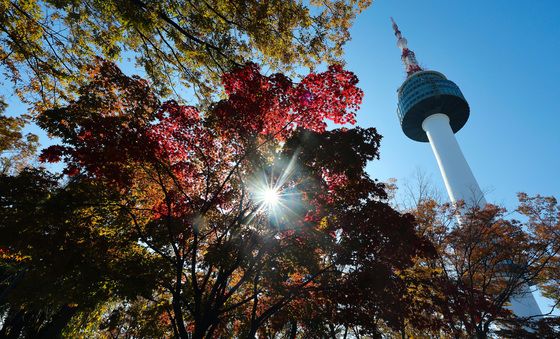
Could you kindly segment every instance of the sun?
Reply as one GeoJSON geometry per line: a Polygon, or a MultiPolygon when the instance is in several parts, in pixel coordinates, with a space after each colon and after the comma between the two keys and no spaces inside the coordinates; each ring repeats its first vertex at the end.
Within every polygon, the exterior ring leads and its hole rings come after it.
{"type": "Polygon", "coordinates": [[[258,188],[254,190],[254,198],[262,207],[270,212],[278,209],[282,202],[283,197],[280,188],[272,186],[269,186],[265,184],[258,188]]]}
{"type": "Polygon", "coordinates": [[[280,193],[277,189],[273,188],[265,188],[262,193],[262,197],[263,203],[271,207],[275,206],[279,203],[280,199],[280,193]]]}
{"type": "Polygon", "coordinates": [[[295,166],[296,158],[292,157],[291,159],[287,160],[278,159],[266,168],[253,174],[248,181],[248,187],[250,195],[250,199],[256,204],[254,214],[265,213],[277,224],[281,219],[293,214],[292,207],[299,194],[291,182],[295,171],[295,166]]]}

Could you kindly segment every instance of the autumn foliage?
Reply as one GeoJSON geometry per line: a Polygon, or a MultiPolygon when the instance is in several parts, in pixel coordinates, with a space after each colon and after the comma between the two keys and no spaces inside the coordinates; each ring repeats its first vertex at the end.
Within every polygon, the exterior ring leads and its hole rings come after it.
{"type": "MultiPolygon", "coordinates": [[[[43,150],[40,157],[45,162],[64,161],[67,184],[36,186],[43,198],[23,201],[16,187],[52,179],[43,171],[23,172],[27,179],[19,182],[7,181],[6,202],[43,212],[48,223],[37,223],[38,234],[33,235],[38,246],[49,247],[40,230],[47,226],[52,237],[68,237],[67,213],[73,216],[76,229],[94,233],[84,242],[70,237],[68,245],[53,249],[49,254],[34,254],[21,242],[14,242],[27,220],[18,217],[24,210],[11,210],[2,221],[2,232],[12,236],[1,240],[0,247],[25,259],[11,267],[41,273],[44,268],[35,258],[42,255],[57,260],[67,246],[80,248],[83,243],[98,261],[109,265],[98,279],[91,279],[87,285],[62,271],[54,281],[75,282],[75,293],[50,311],[51,327],[59,315],[70,334],[87,336],[100,331],[113,335],[130,329],[131,315],[150,318],[135,332],[142,336],[213,337],[227,334],[242,337],[280,333],[292,335],[324,336],[351,331],[374,336],[384,325],[398,330],[410,310],[406,296],[407,282],[400,273],[413,265],[413,258],[434,256],[432,244],[415,233],[413,217],[396,212],[387,203],[384,185],[370,178],[364,170],[367,162],[377,158],[380,138],[374,128],[327,129],[326,121],[336,124],[353,124],[363,95],[355,76],[338,65],[330,66],[325,72],[310,74],[297,83],[282,74],[263,75],[256,64],[248,64],[223,75],[224,98],[204,111],[172,101],[161,103],[144,79],[125,76],[114,64],[100,60],[92,69],[90,82],[80,90],[80,98],[64,107],[46,111],[37,120],[42,127],[62,142],[43,150]],[[259,188],[272,186],[280,193],[280,206],[269,207],[257,198],[259,188]],[[140,256],[143,268],[130,265],[137,273],[119,274],[119,263],[140,256]],[[50,202],[71,199],[65,212],[48,208],[50,202]],[[96,237],[108,234],[107,243],[97,243],[96,237]],[[90,295],[93,286],[103,292],[90,295]],[[79,321],[93,324],[84,329],[79,321]]],[[[18,311],[35,314],[14,300],[7,320],[17,324],[18,311]]]]}
{"type": "Polygon", "coordinates": [[[341,58],[343,46],[350,39],[349,30],[357,15],[371,4],[371,0],[330,0],[305,2],[292,0],[276,1],[255,1],[205,0],[201,2],[189,0],[103,0],[1,0],[0,6],[0,66],[7,83],[22,100],[33,105],[37,113],[75,98],[76,91],[87,82],[86,69],[98,56],[114,61],[130,58],[152,83],[152,90],[167,97],[179,88],[190,88],[196,93],[197,98],[205,102],[214,95],[221,75],[232,67],[241,65],[247,60],[253,60],[275,71],[291,71],[300,67],[313,68],[322,63],[332,63],[341,58]]]}
{"type": "Polygon", "coordinates": [[[519,193],[519,206],[516,211],[508,212],[505,208],[490,204],[483,207],[445,204],[439,204],[429,198],[421,199],[413,212],[416,218],[418,232],[430,239],[438,254],[426,261],[422,258],[412,269],[405,271],[405,276],[419,287],[411,294],[420,308],[431,310],[427,313],[421,312],[411,319],[407,319],[409,331],[413,333],[417,322],[441,323],[431,329],[433,334],[444,332],[456,337],[475,336],[479,338],[487,338],[494,334],[506,337],[541,338],[552,338],[558,336],[557,320],[549,316],[555,308],[545,308],[541,310],[546,317],[536,314],[518,315],[511,306],[527,293],[531,293],[540,287],[557,306],[558,296],[555,288],[557,281],[553,272],[557,271],[557,259],[560,248],[560,208],[553,197],[533,196],[519,193]]]}
{"type": "Polygon", "coordinates": [[[490,205],[482,209],[467,210],[424,199],[407,215],[390,207],[387,186],[369,177],[365,170],[367,163],[378,158],[381,137],[374,128],[347,127],[353,123],[363,95],[353,74],[336,65],[295,82],[283,74],[263,75],[256,64],[247,64],[223,75],[223,99],[203,109],[171,101],[161,102],[146,80],[124,75],[115,64],[99,59],[90,70],[90,81],[79,90],[80,98],[61,108],[46,110],[36,122],[61,142],[40,152],[42,163],[63,163],[62,175],[51,174],[43,168],[30,168],[0,177],[0,254],[2,335],[47,338],[63,334],[68,337],[114,336],[199,338],[208,337],[337,337],[429,335],[447,337],[488,336],[497,323],[503,335],[529,335],[528,327],[547,335],[558,332],[554,319],[517,319],[508,308],[510,299],[526,284],[540,284],[549,297],[557,298],[559,276],[557,254],[560,249],[558,204],[554,198],[519,196],[521,221],[507,218],[505,209],[490,205]],[[277,195],[274,205],[262,197],[267,189],[277,195]],[[346,125],[337,129],[327,129],[327,123],[346,125]]]}

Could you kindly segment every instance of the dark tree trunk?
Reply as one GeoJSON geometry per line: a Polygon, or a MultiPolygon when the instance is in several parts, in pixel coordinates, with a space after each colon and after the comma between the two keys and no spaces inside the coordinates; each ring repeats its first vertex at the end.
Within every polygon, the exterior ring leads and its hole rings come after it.
{"type": "Polygon", "coordinates": [[[476,338],[479,339],[487,339],[487,333],[481,330],[477,330],[476,334],[476,338]]]}
{"type": "Polygon", "coordinates": [[[290,328],[289,339],[295,339],[297,334],[297,321],[293,320],[290,323],[290,328]]]}
{"type": "Polygon", "coordinates": [[[180,338],[183,339],[189,339],[189,336],[186,330],[184,321],[183,314],[181,307],[177,298],[174,295],[172,304],[176,322],[178,333],[180,338]]]}
{"type": "Polygon", "coordinates": [[[332,339],[336,339],[336,335],[335,328],[333,324],[329,324],[329,328],[331,337],[332,339]]]}

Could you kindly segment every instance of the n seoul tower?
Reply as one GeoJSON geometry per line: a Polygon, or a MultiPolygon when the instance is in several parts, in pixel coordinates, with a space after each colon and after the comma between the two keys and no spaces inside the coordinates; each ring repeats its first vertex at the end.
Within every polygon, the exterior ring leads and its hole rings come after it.
{"type": "MultiPolygon", "coordinates": [[[[398,90],[398,103],[397,112],[403,132],[413,140],[421,142],[429,142],[435,156],[450,199],[453,204],[463,200],[466,206],[475,206],[484,207],[486,203],[484,196],[464,156],[454,135],[464,126],[468,119],[470,111],[469,106],[458,86],[453,82],[447,79],[442,73],[430,70],[424,70],[419,66],[413,51],[409,49],[407,41],[402,35],[395,21],[391,18],[393,30],[397,39],[397,45],[402,51],[401,58],[406,70],[407,78],[398,90]]],[[[510,301],[511,305],[510,309],[518,316],[522,317],[540,315],[542,314],[528,286],[524,286],[510,301]]]]}
{"type": "Polygon", "coordinates": [[[483,194],[462,152],[454,135],[458,131],[465,125],[469,116],[469,106],[458,86],[439,72],[423,70],[417,63],[414,52],[408,48],[407,41],[402,35],[395,21],[391,18],[392,23],[397,39],[397,45],[402,51],[401,57],[407,72],[407,78],[398,90],[398,105],[397,112],[404,134],[416,141],[425,142],[429,141],[439,166],[450,200],[455,203],[461,200],[469,204],[477,204],[482,206],[486,204],[483,194]]]}

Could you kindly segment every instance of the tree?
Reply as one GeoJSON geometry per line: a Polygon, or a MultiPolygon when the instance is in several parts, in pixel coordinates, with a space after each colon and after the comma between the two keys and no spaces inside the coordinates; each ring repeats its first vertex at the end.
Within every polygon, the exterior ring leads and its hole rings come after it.
{"type": "Polygon", "coordinates": [[[424,318],[417,316],[406,328],[407,333],[427,333],[426,328],[418,328],[417,321],[422,320],[428,323],[444,322],[429,332],[440,337],[446,333],[456,337],[474,335],[485,337],[491,333],[509,337],[553,337],[558,330],[556,317],[549,317],[557,305],[550,310],[543,310],[545,317],[517,318],[511,312],[510,301],[522,294],[536,289],[535,285],[550,298],[557,302],[558,281],[555,274],[557,268],[559,244],[559,208],[554,197],[532,196],[522,193],[518,193],[519,205],[515,211],[509,212],[503,208],[490,204],[482,208],[472,208],[459,204],[455,206],[439,202],[439,195],[431,182],[423,172],[417,171],[412,185],[406,180],[403,192],[397,194],[396,180],[392,179],[387,186],[397,209],[404,209],[416,217],[418,234],[429,238],[438,251],[437,259],[426,260],[422,258],[410,269],[405,272],[406,277],[413,280],[418,286],[411,295],[420,305],[416,314],[423,314],[422,309],[428,309],[424,318]]]}
{"type": "Polygon", "coordinates": [[[159,272],[158,261],[123,231],[123,218],[110,206],[112,192],[92,183],[73,182],[60,186],[59,176],[51,175],[40,169],[27,169],[14,176],[2,175],[0,182],[0,260],[0,272],[2,279],[0,286],[0,313],[3,317],[0,335],[7,338],[52,338],[62,331],[71,318],[81,312],[92,312],[95,308],[113,298],[148,296],[159,272]]]}
{"type": "Polygon", "coordinates": [[[250,60],[264,64],[277,71],[295,70],[298,66],[312,67],[325,61],[329,63],[341,56],[344,43],[349,40],[349,28],[356,14],[369,5],[371,0],[284,1],[178,0],[159,1],[147,0],[79,0],[1,0],[0,5],[0,63],[22,100],[35,104],[36,109],[43,110],[55,103],[62,104],[72,99],[75,91],[87,81],[85,68],[97,56],[114,61],[133,57],[161,95],[167,96],[178,85],[191,87],[203,98],[213,94],[214,86],[219,83],[219,76],[232,67],[250,60]]]}
{"type": "MultiPolygon", "coordinates": [[[[524,221],[508,218],[506,209],[489,204],[482,208],[454,207],[448,204],[440,205],[429,199],[422,201],[415,212],[420,228],[420,233],[429,237],[438,250],[438,260],[425,263],[443,273],[439,277],[443,300],[439,311],[452,326],[451,331],[457,336],[464,331],[479,338],[486,338],[492,331],[492,326],[499,328],[502,334],[506,334],[506,329],[512,327],[529,335],[528,330],[539,317],[518,318],[509,310],[510,301],[521,293],[526,293],[527,287],[538,284],[554,289],[558,282],[547,273],[556,270],[560,239],[558,216],[559,208],[554,198],[519,194],[520,204],[517,211],[524,221]]],[[[539,331],[554,330],[546,322],[542,322],[539,331]]]]}
{"type": "Polygon", "coordinates": [[[4,113],[7,105],[0,96],[0,173],[6,174],[18,172],[29,163],[30,159],[35,152],[38,145],[38,137],[30,132],[23,136],[22,131],[29,116],[25,115],[14,117],[5,116],[4,113]]]}
{"type": "MultiPolygon", "coordinates": [[[[32,209],[13,210],[0,223],[0,233],[15,232],[10,241],[0,244],[8,256],[30,257],[31,264],[59,254],[33,252],[33,248],[46,247],[59,232],[72,244],[81,244],[79,237],[65,228],[76,222],[65,215],[82,215],[92,242],[88,247],[104,266],[102,292],[95,295],[70,294],[62,299],[66,305],[84,306],[84,311],[77,311],[66,331],[75,337],[100,330],[112,335],[129,330],[141,336],[159,335],[197,338],[230,335],[241,337],[280,334],[334,337],[338,331],[377,335],[381,325],[398,329],[404,317],[413,318],[406,306],[407,281],[398,274],[413,265],[413,259],[435,254],[428,240],[415,234],[413,216],[398,213],[388,205],[384,185],[370,178],[364,170],[367,162],[378,157],[380,137],[373,128],[338,129],[327,131],[325,119],[338,124],[353,123],[362,97],[355,75],[334,64],[326,72],[310,74],[297,83],[282,74],[262,75],[257,65],[249,63],[222,76],[226,97],[210,106],[203,114],[197,108],[172,101],[161,103],[145,79],[125,76],[113,63],[99,61],[88,84],[80,89],[79,98],[66,106],[46,111],[38,120],[41,127],[62,141],[42,151],[41,160],[47,162],[65,161],[68,182],[47,188],[42,199],[28,199],[31,206],[60,201],[59,195],[47,192],[68,192],[78,186],[85,197],[69,199],[72,203],[61,212],[51,209],[54,221],[67,220],[59,230],[42,221],[32,209]],[[127,279],[139,265],[128,266],[127,260],[136,260],[149,273],[145,280],[127,279]],[[20,230],[36,229],[35,245],[30,247],[20,230]],[[98,236],[109,243],[99,248],[98,236]],[[91,326],[76,326],[80,320],[91,326]]],[[[74,273],[62,269],[53,280],[83,286],[74,273]]],[[[4,208],[10,209],[26,191],[1,196],[4,208]]],[[[25,269],[39,275],[46,267],[32,264],[25,269]]],[[[8,307],[12,309],[20,299],[15,296],[8,307]]],[[[87,282],[96,286],[97,278],[87,282]]]]}

